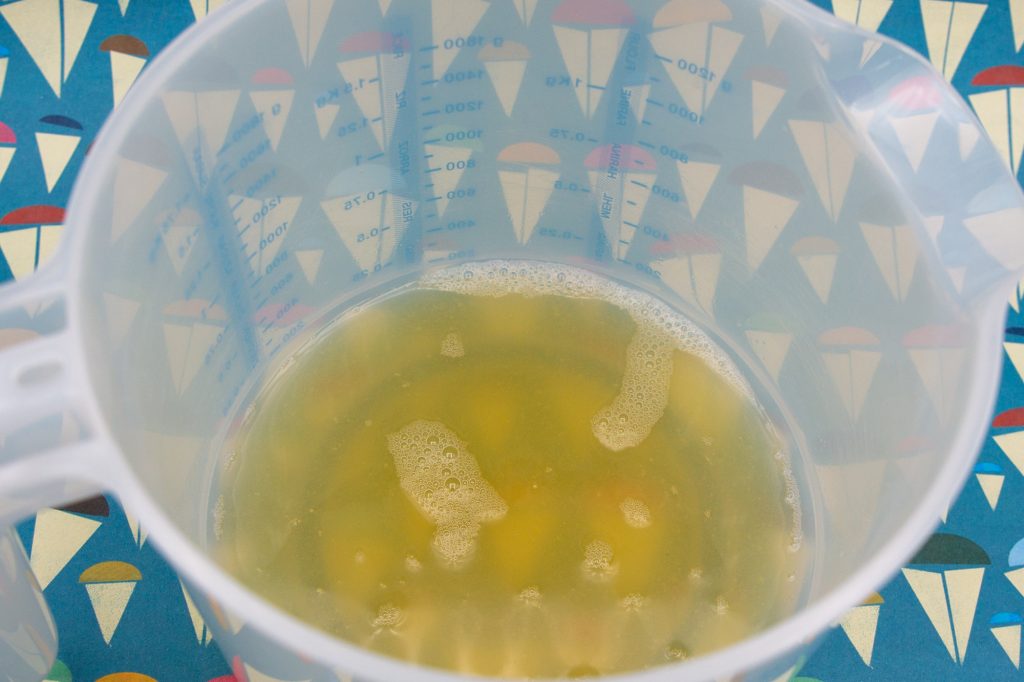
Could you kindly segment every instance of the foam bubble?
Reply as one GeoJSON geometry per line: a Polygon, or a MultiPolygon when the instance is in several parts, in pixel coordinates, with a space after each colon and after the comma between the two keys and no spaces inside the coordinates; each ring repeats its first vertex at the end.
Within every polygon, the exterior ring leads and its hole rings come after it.
{"type": "Polygon", "coordinates": [[[460,336],[457,333],[453,332],[445,336],[441,343],[441,355],[446,357],[455,358],[459,358],[465,356],[465,351],[463,343],[460,336]]]}
{"type": "Polygon", "coordinates": [[[623,514],[624,519],[628,526],[638,529],[648,528],[651,523],[651,515],[648,506],[643,502],[634,498],[625,498],[620,505],[620,509],[623,514]]]}
{"type": "Polygon", "coordinates": [[[432,542],[434,550],[448,567],[459,568],[465,566],[475,553],[477,535],[483,523],[500,520],[508,511],[507,504],[482,476],[475,458],[453,432],[440,422],[418,420],[387,436],[388,447],[393,458],[401,487],[408,497],[437,528],[432,542]]]}
{"type": "Polygon", "coordinates": [[[582,568],[584,575],[595,582],[606,582],[614,578],[618,572],[618,566],[615,562],[612,548],[606,541],[596,540],[586,546],[582,568]]]}
{"type": "Polygon", "coordinates": [[[401,608],[389,603],[379,607],[377,615],[371,624],[374,629],[378,631],[385,630],[392,630],[399,626],[405,618],[401,608]]]}
{"type": "Polygon", "coordinates": [[[541,606],[542,599],[542,595],[538,587],[534,586],[529,586],[521,591],[517,597],[520,602],[526,606],[536,608],[541,606]]]}
{"type": "Polygon", "coordinates": [[[645,607],[647,603],[647,599],[642,595],[635,593],[630,593],[620,600],[620,606],[627,612],[634,613],[642,611],[645,607]]]}

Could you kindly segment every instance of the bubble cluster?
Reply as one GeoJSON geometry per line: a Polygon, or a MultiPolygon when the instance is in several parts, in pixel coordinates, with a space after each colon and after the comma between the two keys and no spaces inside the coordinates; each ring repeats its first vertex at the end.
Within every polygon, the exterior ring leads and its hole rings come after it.
{"type": "Polygon", "coordinates": [[[634,498],[627,498],[622,501],[619,508],[623,515],[626,524],[633,528],[642,529],[649,527],[651,524],[651,515],[648,506],[643,502],[634,498]]]}
{"type": "Polygon", "coordinates": [[[684,660],[689,657],[689,651],[687,647],[678,641],[672,641],[666,646],[665,653],[666,659],[670,661],[679,661],[684,660]]]}
{"type": "Polygon", "coordinates": [[[377,615],[372,622],[372,626],[376,631],[393,630],[401,624],[404,619],[404,614],[400,608],[392,604],[388,603],[379,607],[377,615]]]}
{"type": "Polygon", "coordinates": [[[477,538],[481,524],[502,519],[508,511],[508,505],[482,476],[477,462],[464,443],[441,422],[418,420],[387,436],[388,448],[393,457],[401,488],[428,520],[436,526],[432,547],[445,564],[452,568],[461,568],[467,564],[475,552],[477,538]]]}
{"type": "Polygon", "coordinates": [[[631,593],[620,599],[620,605],[626,612],[635,613],[642,611],[645,607],[647,603],[647,599],[642,595],[635,593],[631,593]]]}
{"type": "Polygon", "coordinates": [[[405,557],[404,563],[406,570],[411,573],[419,573],[422,569],[422,564],[417,557],[411,554],[405,557]]]}
{"type": "Polygon", "coordinates": [[[584,554],[584,559],[582,567],[584,575],[591,580],[597,582],[606,582],[611,580],[618,574],[618,565],[614,560],[614,555],[611,547],[607,542],[600,540],[595,540],[586,547],[584,554]]]}
{"type": "Polygon", "coordinates": [[[541,605],[542,595],[538,587],[534,586],[530,586],[522,590],[517,597],[520,602],[528,607],[539,608],[541,605]]]}
{"type": "Polygon", "coordinates": [[[441,355],[450,358],[459,358],[465,356],[465,349],[461,338],[456,332],[451,332],[445,336],[441,343],[441,355]]]}

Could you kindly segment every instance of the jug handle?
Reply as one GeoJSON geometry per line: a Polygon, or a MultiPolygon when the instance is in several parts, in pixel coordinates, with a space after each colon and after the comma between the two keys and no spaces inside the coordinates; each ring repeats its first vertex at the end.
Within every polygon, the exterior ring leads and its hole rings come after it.
{"type": "MultiPolygon", "coordinates": [[[[55,414],[75,413],[84,423],[95,422],[86,411],[94,409],[86,398],[86,382],[76,341],[66,322],[53,334],[34,335],[31,329],[0,348],[0,603],[0,669],[14,682],[38,682],[50,671],[57,654],[57,633],[41,589],[12,524],[44,507],[73,502],[100,492],[104,481],[102,460],[113,451],[92,428],[76,442],[34,448],[13,442],[8,436],[55,414]]],[[[67,299],[63,268],[57,262],[22,281],[0,286],[0,317],[47,301],[67,299]]]]}

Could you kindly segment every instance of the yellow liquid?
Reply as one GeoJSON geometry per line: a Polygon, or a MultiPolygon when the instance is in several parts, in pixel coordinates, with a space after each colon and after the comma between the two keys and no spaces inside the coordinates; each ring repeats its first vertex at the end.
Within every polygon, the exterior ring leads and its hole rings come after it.
{"type": "Polygon", "coordinates": [[[516,677],[582,677],[647,668],[712,651],[758,631],[795,609],[802,562],[796,497],[783,447],[736,368],[704,334],[659,302],[576,269],[512,262],[489,262],[430,275],[418,284],[351,313],[304,350],[258,394],[233,440],[223,483],[218,547],[220,562],[243,582],[287,610],[328,632],[395,658],[471,674],[516,677]]]}

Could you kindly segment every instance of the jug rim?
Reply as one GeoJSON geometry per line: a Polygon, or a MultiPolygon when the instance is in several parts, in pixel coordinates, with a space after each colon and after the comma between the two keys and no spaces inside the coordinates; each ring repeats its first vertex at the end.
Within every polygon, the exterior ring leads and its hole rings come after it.
{"type": "MultiPolygon", "coordinates": [[[[974,331],[978,352],[970,373],[966,404],[970,407],[948,449],[941,468],[921,503],[870,560],[844,580],[793,614],[750,637],[693,659],[641,671],[602,676],[611,682],[677,682],[681,679],[709,679],[736,674],[771,661],[820,637],[836,620],[900,569],[935,528],[940,515],[969,474],[970,466],[987,432],[988,418],[994,408],[1002,365],[999,360],[1002,340],[1003,300],[992,296],[980,307],[974,331]]],[[[185,535],[143,485],[119,446],[113,445],[116,452],[105,484],[148,529],[150,539],[178,572],[210,598],[243,617],[245,625],[322,665],[372,679],[420,682],[456,682],[460,680],[492,680],[501,678],[471,676],[402,662],[331,635],[297,618],[239,582],[185,535]]],[[[281,0],[255,0],[225,5],[172,40],[152,62],[103,125],[72,189],[67,212],[67,235],[54,259],[67,259],[68,328],[77,332],[78,360],[84,360],[88,343],[83,324],[85,291],[74,284],[81,281],[86,264],[84,247],[89,234],[100,226],[89,219],[117,154],[127,135],[139,123],[143,109],[157,97],[168,80],[205,45],[234,22],[281,0]]],[[[876,36],[838,19],[803,0],[759,0],[840,31],[876,36]]],[[[118,442],[95,397],[90,395],[90,411],[97,433],[112,445],[118,442]]],[[[878,34],[877,39],[922,62],[921,57],[897,41],[878,34]]],[[[87,366],[91,384],[96,384],[93,366],[87,366]]]]}

